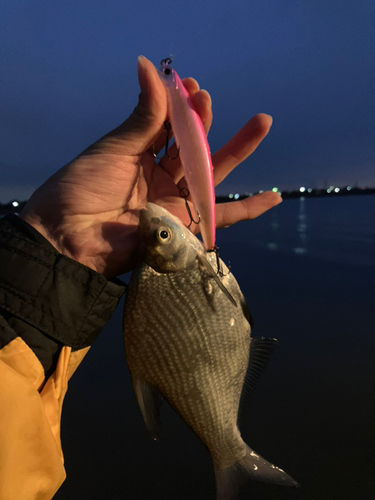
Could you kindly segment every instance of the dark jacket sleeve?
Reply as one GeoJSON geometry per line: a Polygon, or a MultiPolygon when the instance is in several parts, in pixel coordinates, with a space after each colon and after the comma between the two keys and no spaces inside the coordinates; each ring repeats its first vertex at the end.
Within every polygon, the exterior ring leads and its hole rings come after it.
{"type": "Polygon", "coordinates": [[[0,313],[11,328],[0,333],[0,349],[18,335],[32,349],[40,361],[47,376],[54,370],[62,345],[70,346],[75,351],[91,345],[113,313],[119,299],[124,292],[123,282],[116,279],[110,281],[89,268],[59,253],[38,231],[14,214],[9,214],[0,221],[0,313]]]}
{"type": "Polygon", "coordinates": [[[61,254],[41,235],[23,220],[13,214],[9,214],[0,221],[0,498],[10,500],[50,500],[65,478],[60,438],[61,408],[69,379],[91,345],[109,319],[125,289],[119,280],[108,280],[94,271],[61,254]]]}

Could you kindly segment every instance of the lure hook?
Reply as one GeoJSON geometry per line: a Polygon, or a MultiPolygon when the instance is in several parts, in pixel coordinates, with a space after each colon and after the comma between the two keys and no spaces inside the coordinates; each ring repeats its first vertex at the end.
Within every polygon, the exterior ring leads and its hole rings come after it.
{"type": "Polygon", "coordinates": [[[152,151],[153,157],[160,160],[166,156],[169,158],[167,159],[173,160],[177,159],[179,155],[179,150],[178,148],[177,155],[174,157],[169,156],[168,152],[169,144],[169,136],[171,129],[171,125],[170,123],[167,119],[164,123],[164,129],[166,130],[167,134],[166,136],[165,151],[164,155],[162,157],[158,157],[155,151],[154,143],[152,146],[152,151]]]}
{"type": "Polygon", "coordinates": [[[198,221],[195,221],[192,215],[190,208],[188,204],[187,198],[189,197],[189,191],[187,187],[185,187],[180,189],[180,196],[184,199],[186,208],[190,219],[190,224],[186,227],[190,228],[191,224],[193,223],[197,225],[200,223],[200,215],[198,211],[196,211],[198,216],[198,221]]]}
{"type": "Polygon", "coordinates": [[[219,247],[215,245],[213,249],[207,251],[210,252],[215,252],[216,258],[217,270],[217,274],[221,275],[220,276],[220,277],[224,277],[230,274],[231,269],[231,265],[229,261],[228,264],[228,273],[226,274],[223,273],[222,268],[220,261],[219,254],[219,247]]]}

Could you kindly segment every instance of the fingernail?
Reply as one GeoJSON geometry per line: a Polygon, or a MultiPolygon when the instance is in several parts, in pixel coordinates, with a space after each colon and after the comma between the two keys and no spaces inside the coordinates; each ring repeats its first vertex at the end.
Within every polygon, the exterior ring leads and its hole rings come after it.
{"type": "Polygon", "coordinates": [[[138,61],[139,65],[143,66],[144,68],[145,66],[144,61],[146,60],[145,56],[141,55],[138,56],[138,61]]]}
{"type": "Polygon", "coordinates": [[[147,93],[148,88],[147,81],[147,70],[145,62],[147,60],[144,56],[140,55],[138,58],[137,64],[138,74],[138,78],[141,91],[141,93],[147,93]]]}

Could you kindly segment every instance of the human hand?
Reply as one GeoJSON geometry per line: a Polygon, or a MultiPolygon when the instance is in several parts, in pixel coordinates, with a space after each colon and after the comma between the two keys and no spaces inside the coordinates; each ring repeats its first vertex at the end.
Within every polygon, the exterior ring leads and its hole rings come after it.
{"type": "MultiPolygon", "coordinates": [[[[58,251],[108,277],[113,277],[135,268],[138,245],[138,214],[148,201],[161,205],[180,218],[187,226],[190,222],[183,200],[180,196],[180,187],[186,186],[180,159],[172,160],[165,157],[157,164],[153,155],[162,149],[166,139],[163,124],[167,117],[167,100],[164,87],[153,64],[144,57],[138,59],[138,75],[141,91],[138,104],[131,115],[124,123],[91,146],[75,159],[57,172],[35,191],[20,215],[50,241],[58,251]]],[[[224,146],[212,156],[214,171],[215,185],[219,184],[233,169],[253,152],[269,131],[272,121],[268,115],[260,114],[254,117],[224,146]]],[[[226,227],[239,221],[254,218],[281,202],[281,198],[277,193],[267,192],[241,201],[216,205],[217,228],[226,227]]],[[[192,99],[207,133],[212,121],[211,99],[207,92],[199,89],[197,82],[190,77],[182,81],[192,99]]],[[[174,156],[172,145],[170,156],[174,156]]]]}

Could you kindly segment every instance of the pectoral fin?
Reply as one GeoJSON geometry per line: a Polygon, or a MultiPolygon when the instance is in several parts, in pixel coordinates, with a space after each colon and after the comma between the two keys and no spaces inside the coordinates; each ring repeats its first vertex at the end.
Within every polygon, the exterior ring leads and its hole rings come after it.
{"type": "Polygon", "coordinates": [[[219,287],[228,298],[235,307],[237,307],[237,304],[234,298],[223,284],[215,271],[204,255],[199,253],[198,252],[197,257],[199,261],[205,268],[210,275],[215,281],[219,287]]]}
{"type": "Polygon", "coordinates": [[[133,379],[133,386],[139,407],[141,411],[146,426],[154,440],[160,439],[161,433],[160,409],[162,401],[162,397],[158,391],[152,386],[146,382],[139,379],[133,379]]]}
{"type": "Polygon", "coordinates": [[[246,377],[246,383],[248,391],[252,392],[269,362],[272,355],[278,343],[277,339],[273,338],[253,337],[251,340],[250,349],[249,368],[246,377]]]}

